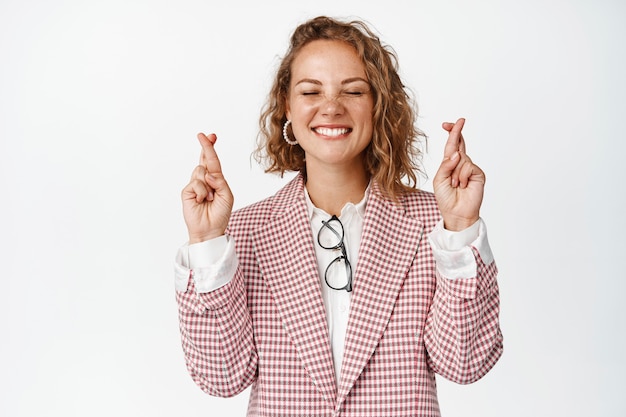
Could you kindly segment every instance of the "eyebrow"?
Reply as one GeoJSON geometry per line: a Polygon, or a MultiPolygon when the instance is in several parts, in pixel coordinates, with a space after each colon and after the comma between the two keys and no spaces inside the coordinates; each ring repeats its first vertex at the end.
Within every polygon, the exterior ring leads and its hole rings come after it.
{"type": "MultiPolygon", "coordinates": [[[[363,82],[367,84],[369,84],[369,82],[365,79],[361,77],[353,77],[341,81],[341,84],[344,85],[356,82],[363,82]]],[[[318,85],[322,85],[321,81],[314,79],[306,78],[299,81],[295,84],[296,86],[302,83],[309,83],[318,85]]]]}

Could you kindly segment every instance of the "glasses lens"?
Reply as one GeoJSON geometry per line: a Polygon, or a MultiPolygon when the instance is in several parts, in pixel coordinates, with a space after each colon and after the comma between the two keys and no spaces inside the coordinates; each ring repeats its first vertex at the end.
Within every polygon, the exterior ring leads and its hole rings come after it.
{"type": "Polygon", "coordinates": [[[348,284],[351,274],[351,266],[346,260],[345,256],[339,256],[332,261],[328,266],[326,270],[325,277],[327,284],[330,288],[340,290],[346,288],[348,284]]]}
{"type": "Polygon", "coordinates": [[[343,239],[343,229],[341,224],[338,219],[335,218],[323,223],[323,224],[319,232],[318,239],[320,246],[326,249],[334,249],[340,247],[343,239]]]}

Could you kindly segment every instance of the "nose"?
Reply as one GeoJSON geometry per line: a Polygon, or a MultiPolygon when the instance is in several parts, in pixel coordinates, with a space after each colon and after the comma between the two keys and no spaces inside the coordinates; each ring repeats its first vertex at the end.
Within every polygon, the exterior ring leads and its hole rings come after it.
{"type": "Polygon", "coordinates": [[[321,106],[321,110],[323,115],[328,116],[337,116],[343,114],[344,110],[345,110],[343,105],[341,101],[337,95],[331,96],[325,96],[324,101],[321,106]]]}

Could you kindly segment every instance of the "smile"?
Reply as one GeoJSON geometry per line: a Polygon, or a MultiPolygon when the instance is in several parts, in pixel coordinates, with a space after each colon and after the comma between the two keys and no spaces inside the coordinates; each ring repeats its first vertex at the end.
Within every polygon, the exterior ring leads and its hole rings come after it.
{"type": "Polygon", "coordinates": [[[348,128],[334,128],[316,127],[318,128],[313,128],[313,131],[321,135],[329,137],[335,137],[339,136],[344,135],[352,131],[352,129],[348,128]]]}

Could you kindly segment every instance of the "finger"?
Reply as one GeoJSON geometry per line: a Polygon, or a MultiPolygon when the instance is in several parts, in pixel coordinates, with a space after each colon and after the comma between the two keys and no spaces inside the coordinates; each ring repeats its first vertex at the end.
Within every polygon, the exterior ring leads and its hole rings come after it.
{"type": "Polygon", "coordinates": [[[202,164],[197,166],[196,166],[194,170],[192,172],[191,179],[189,180],[197,180],[204,181],[205,179],[205,175],[207,174],[207,170],[205,166],[202,164]]]}
{"type": "Polygon", "coordinates": [[[199,204],[210,198],[212,199],[212,190],[208,187],[206,183],[202,181],[194,179],[184,188],[182,192],[182,196],[183,200],[195,200],[199,204]]]}
{"type": "MultiPolygon", "coordinates": [[[[195,182],[195,181],[199,182],[203,184],[207,191],[205,198],[208,201],[213,201],[214,197],[215,188],[209,183],[207,175],[210,175],[207,170],[203,165],[198,165],[194,170],[191,177],[190,182],[195,182]]],[[[201,200],[197,201],[201,203],[201,200]]]]}
{"type": "Polygon", "coordinates": [[[460,150],[459,146],[462,140],[461,132],[465,122],[465,119],[459,118],[455,124],[447,123],[443,123],[442,126],[445,130],[449,132],[448,139],[444,148],[444,157],[448,158],[455,152],[460,150]]]}
{"type": "Polygon", "coordinates": [[[443,122],[442,125],[443,129],[447,131],[448,132],[450,132],[454,126],[454,123],[448,122],[443,122]]]}
{"type": "Polygon", "coordinates": [[[459,162],[455,168],[451,175],[451,185],[454,187],[460,186],[462,183],[467,184],[467,178],[463,179],[461,178],[466,169],[473,164],[470,158],[466,155],[459,152],[459,162]]]}
{"type": "Polygon", "coordinates": [[[459,146],[459,150],[461,153],[462,154],[466,154],[466,147],[464,138],[462,134],[460,135],[459,146]]]}
{"type": "Polygon", "coordinates": [[[458,186],[461,188],[466,188],[470,177],[472,173],[472,164],[468,161],[464,161],[460,164],[459,164],[457,176],[456,175],[458,186]]]}
{"type": "MultiPolygon", "coordinates": [[[[460,138],[459,149],[462,153],[466,153],[465,141],[463,136],[461,133],[460,138]]],[[[442,127],[448,132],[450,132],[454,126],[455,124],[456,123],[445,122],[443,124],[442,122],[442,127]]]]}
{"type": "Polygon", "coordinates": [[[436,174],[434,182],[447,182],[451,183],[451,180],[455,171],[457,167],[460,162],[460,156],[458,152],[456,152],[449,158],[445,158],[442,162],[436,174]]]}
{"type": "MultiPolygon", "coordinates": [[[[211,191],[219,196],[228,200],[232,200],[232,194],[228,185],[224,177],[221,173],[207,173],[205,176],[205,180],[209,187],[211,191]]],[[[213,200],[213,193],[210,194],[211,200],[213,200]]]]}
{"type": "Polygon", "coordinates": [[[217,137],[214,133],[207,136],[203,133],[199,133],[197,136],[200,143],[202,147],[202,151],[201,155],[200,164],[205,166],[206,170],[210,172],[216,172],[221,173],[221,165],[218,157],[214,147],[217,137]]]}
{"type": "Polygon", "coordinates": [[[459,173],[458,182],[459,180],[459,187],[464,188],[468,186],[470,182],[478,182],[485,183],[485,176],[483,171],[476,165],[469,159],[464,162],[460,168],[459,173]]]}

